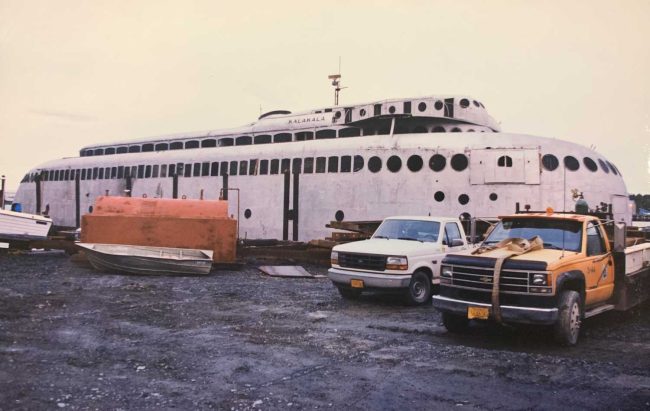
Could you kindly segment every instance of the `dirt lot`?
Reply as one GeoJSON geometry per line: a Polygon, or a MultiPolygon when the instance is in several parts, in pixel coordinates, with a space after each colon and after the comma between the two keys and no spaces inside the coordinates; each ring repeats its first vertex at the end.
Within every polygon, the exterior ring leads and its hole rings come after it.
{"type": "MultiPolygon", "coordinates": [[[[440,315],[431,307],[405,307],[391,295],[369,295],[356,302],[343,301],[327,279],[283,279],[264,276],[253,265],[239,271],[215,271],[208,277],[144,277],[101,274],[74,263],[65,254],[52,252],[0,257],[0,409],[283,409],[389,409],[650,409],[650,305],[629,313],[609,313],[586,321],[580,345],[572,349],[560,348],[540,329],[514,329],[477,324],[468,335],[449,335],[441,324],[440,315]]],[[[324,274],[325,268],[309,267],[310,272],[324,274]]]]}

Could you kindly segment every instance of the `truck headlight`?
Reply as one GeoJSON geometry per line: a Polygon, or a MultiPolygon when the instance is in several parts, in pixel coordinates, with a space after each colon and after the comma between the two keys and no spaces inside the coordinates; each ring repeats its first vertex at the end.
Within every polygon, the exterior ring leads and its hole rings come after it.
{"type": "Polygon", "coordinates": [[[546,274],[540,273],[536,273],[532,275],[531,281],[531,285],[536,286],[547,286],[548,284],[548,275],[546,274]]]}
{"type": "Polygon", "coordinates": [[[441,277],[445,277],[449,278],[453,277],[453,271],[451,266],[442,266],[441,269],[441,277]]]}
{"type": "Polygon", "coordinates": [[[337,265],[339,264],[338,257],[338,252],[336,251],[331,251],[330,260],[331,265],[337,265]]]}
{"type": "Polygon", "coordinates": [[[408,268],[408,261],[406,257],[396,256],[389,256],[386,260],[386,269],[389,270],[407,270],[408,268]]]}

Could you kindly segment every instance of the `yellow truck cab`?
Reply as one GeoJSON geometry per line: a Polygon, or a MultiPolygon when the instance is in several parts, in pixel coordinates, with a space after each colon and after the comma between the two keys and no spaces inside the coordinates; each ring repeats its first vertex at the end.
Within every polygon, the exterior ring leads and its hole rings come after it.
{"type": "Polygon", "coordinates": [[[613,309],[626,310],[648,298],[650,287],[650,242],[641,237],[627,241],[636,244],[626,247],[625,226],[621,223],[605,222],[596,216],[556,213],[555,212],[518,214],[502,217],[478,249],[468,253],[447,255],[442,261],[440,283],[440,294],[433,297],[433,305],[442,312],[444,326],[451,332],[462,331],[470,320],[490,320],[506,323],[521,323],[554,325],[555,338],[562,344],[573,345],[577,343],[582,319],[613,309]],[[609,241],[608,230],[618,239],[616,246],[609,241]]]}

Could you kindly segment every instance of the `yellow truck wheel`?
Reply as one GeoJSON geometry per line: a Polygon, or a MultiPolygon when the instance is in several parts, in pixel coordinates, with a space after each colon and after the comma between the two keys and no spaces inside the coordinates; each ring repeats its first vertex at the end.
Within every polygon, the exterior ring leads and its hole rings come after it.
{"type": "Polygon", "coordinates": [[[578,340],[580,329],[582,316],[581,299],[579,293],[571,290],[567,290],[562,292],[559,299],[559,317],[554,327],[554,333],[555,339],[559,344],[567,346],[572,346],[576,344],[578,340]]]}

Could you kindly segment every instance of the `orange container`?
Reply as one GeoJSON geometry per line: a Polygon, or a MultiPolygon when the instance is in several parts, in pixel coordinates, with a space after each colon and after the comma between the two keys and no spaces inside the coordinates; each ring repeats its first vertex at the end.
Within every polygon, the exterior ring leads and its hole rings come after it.
{"type": "Polygon", "coordinates": [[[93,213],[82,216],[81,227],[81,241],[91,243],[122,244],[214,250],[213,262],[235,262],[236,255],[237,221],[227,217],[227,201],[150,199],[139,199],[124,197],[99,197],[93,213]]]}

